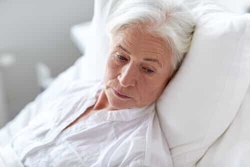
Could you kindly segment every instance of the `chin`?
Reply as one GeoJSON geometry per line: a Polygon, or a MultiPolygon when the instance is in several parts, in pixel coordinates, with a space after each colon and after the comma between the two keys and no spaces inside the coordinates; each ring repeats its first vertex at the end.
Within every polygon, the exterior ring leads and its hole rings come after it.
{"type": "Polygon", "coordinates": [[[131,105],[125,103],[118,100],[111,99],[109,100],[110,106],[113,106],[111,107],[115,110],[123,109],[127,109],[132,108],[131,105]]]}
{"type": "Polygon", "coordinates": [[[109,102],[109,104],[113,110],[125,109],[134,108],[135,104],[134,106],[131,101],[132,101],[132,99],[130,100],[124,100],[120,99],[114,95],[111,91],[108,91],[107,94],[107,98],[109,102]]]}

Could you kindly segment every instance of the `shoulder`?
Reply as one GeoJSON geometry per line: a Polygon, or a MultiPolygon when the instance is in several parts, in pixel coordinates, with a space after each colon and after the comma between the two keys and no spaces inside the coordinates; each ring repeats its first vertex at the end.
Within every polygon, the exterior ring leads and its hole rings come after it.
{"type": "Polygon", "coordinates": [[[60,84],[54,85],[47,90],[46,94],[43,94],[42,98],[42,102],[39,106],[39,112],[46,112],[51,111],[48,113],[52,114],[52,109],[56,113],[60,111],[61,113],[61,107],[65,111],[69,106],[73,106],[78,104],[79,102],[83,102],[90,98],[91,97],[96,94],[97,90],[98,90],[102,87],[102,83],[100,82],[91,82],[73,81],[73,82],[66,84],[62,83],[60,86],[60,84]]]}
{"type": "Polygon", "coordinates": [[[78,95],[83,97],[88,95],[92,92],[93,94],[97,91],[102,88],[102,84],[103,85],[101,81],[95,81],[87,82],[79,81],[75,81],[65,86],[65,88],[63,90],[60,94],[60,96],[64,96],[62,97],[69,96],[76,96],[78,95]]]}

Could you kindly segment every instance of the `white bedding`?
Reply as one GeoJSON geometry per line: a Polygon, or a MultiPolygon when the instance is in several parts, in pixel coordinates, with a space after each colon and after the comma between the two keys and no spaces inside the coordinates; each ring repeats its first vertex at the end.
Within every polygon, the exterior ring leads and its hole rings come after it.
{"type": "Polygon", "coordinates": [[[0,146],[5,146],[12,137],[15,134],[28,124],[27,123],[31,120],[33,116],[37,114],[37,109],[44,105],[45,101],[52,99],[63,89],[70,83],[75,80],[76,80],[80,79],[79,74],[79,69],[84,58],[83,56],[76,61],[76,63],[64,72],[58,76],[52,84],[32,102],[27,105],[14,119],[7,124],[4,128],[0,129],[0,146]]]}
{"type": "Polygon", "coordinates": [[[219,139],[217,139],[215,143],[210,147],[201,160],[197,163],[197,167],[250,167],[250,120],[249,122],[250,114],[250,85],[246,94],[243,102],[233,121],[225,133],[222,134],[219,139]]]}

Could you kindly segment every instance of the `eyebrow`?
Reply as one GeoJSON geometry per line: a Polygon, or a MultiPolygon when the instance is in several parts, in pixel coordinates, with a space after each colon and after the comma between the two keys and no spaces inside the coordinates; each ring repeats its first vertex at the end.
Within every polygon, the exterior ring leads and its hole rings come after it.
{"type": "Polygon", "coordinates": [[[129,54],[132,54],[130,52],[121,45],[118,45],[118,47],[129,54]]]}
{"type": "Polygon", "coordinates": [[[142,59],[145,61],[147,61],[154,62],[158,64],[161,68],[163,67],[159,60],[158,59],[146,58],[142,59]]]}
{"type": "MultiPolygon", "coordinates": [[[[147,58],[142,59],[145,61],[154,62],[158,64],[161,68],[163,67],[159,60],[157,59],[147,58]]],[[[129,54],[132,54],[130,52],[121,45],[118,45],[118,47],[129,54]]]]}

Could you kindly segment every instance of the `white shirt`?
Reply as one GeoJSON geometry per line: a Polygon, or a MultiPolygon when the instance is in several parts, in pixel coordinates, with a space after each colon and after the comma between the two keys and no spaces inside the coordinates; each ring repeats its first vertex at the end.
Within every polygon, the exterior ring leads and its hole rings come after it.
{"type": "Polygon", "coordinates": [[[81,83],[76,82],[61,93],[55,99],[40,107],[37,115],[21,130],[12,138],[7,145],[0,149],[0,166],[13,167],[34,167],[79,167],[140,167],[144,166],[161,167],[172,167],[172,162],[167,143],[161,131],[154,104],[141,109],[128,109],[112,111],[99,111],[94,114],[84,121],[80,121],[65,130],[64,129],[86,111],[87,108],[95,104],[96,98],[102,87],[101,83],[91,86],[87,86],[81,83]]]}

